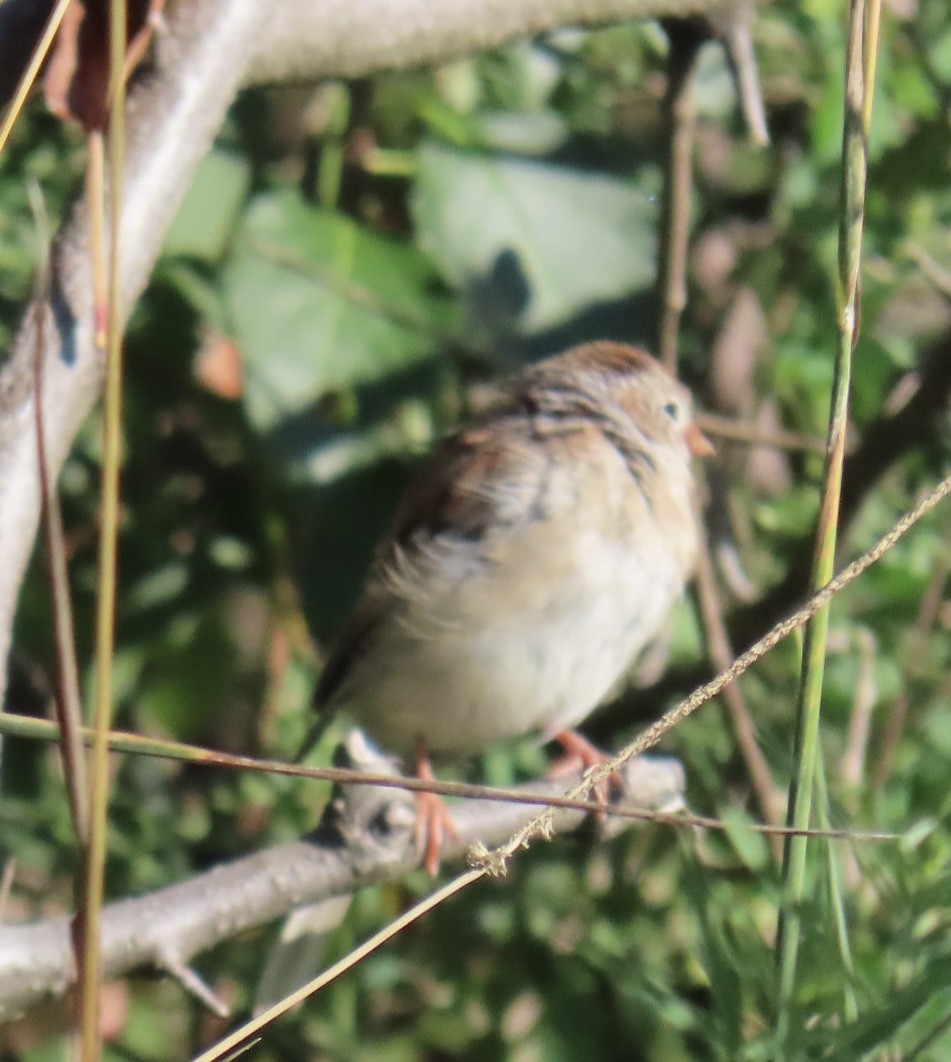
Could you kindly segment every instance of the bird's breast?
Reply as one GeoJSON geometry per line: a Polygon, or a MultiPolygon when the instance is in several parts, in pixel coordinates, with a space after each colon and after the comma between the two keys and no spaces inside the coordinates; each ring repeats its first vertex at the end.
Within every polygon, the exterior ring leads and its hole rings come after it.
{"type": "Polygon", "coordinates": [[[478,539],[443,534],[417,542],[415,548],[397,557],[388,576],[391,607],[376,632],[373,647],[348,681],[347,701],[354,713],[383,747],[408,754],[421,737],[435,755],[470,756],[503,739],[535,731],[551,734],[581,722],[607,695],[638,654],[660,632],[688,577],[697,542],[690,504],[658,484],[647,494],[614,450],[604,446],[584,464],[561,459],[530,470],[524,482],[486,492],[502,514],[478,539]]]}
{"type": "Polygon", "coordinates": [[[536,730],[552,733],[580,722],[602,701],[639,652],[656,636],[683,587],[683,576],[673,556],[646,556],[619,539],[608,541],[593,533],[573,538],[574,564],[567,561],[564,549],[549,552],[548,544],[532,538],[509,548],[504,563],[497,555],[484,558],[477,573],[450,588],[445,586],[405,606],[380,635],[364,675],[353,690],[353,709],[382,746],[407,753],[421,737],[435,755],[470,756],[499,741],[536,730]]]}

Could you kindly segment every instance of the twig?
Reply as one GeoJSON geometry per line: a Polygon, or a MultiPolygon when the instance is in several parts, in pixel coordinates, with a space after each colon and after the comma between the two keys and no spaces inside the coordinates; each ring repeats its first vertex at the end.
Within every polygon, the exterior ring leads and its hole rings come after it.
{"type": "MultiPolygon", "coordinates": [[[[726,685],[722,692],[738,747],[745,763],[761,812],[768,823],[777,826],[783,822],[784,804],[770,772],[769,766],[759,746],[756,728],[739,686],[736,682],[726,685]]],[[[733,666],[734,658],[720,608],[708,543],[703,537],[700,547],[697,576],[697,589],[708,654],[716,670],[724,673],[733,666]]],[[[769,836],[770,847],[778,864],[782,856],[782,839],[775,833],[769,836]]]]}
{"type": "Polygon", "coordinates": [[[739,10],[730,18],[723,36],[729,58],[734,69],[742,109],[751,142],[757,147],[767,147],[770,141],[752,37],[751,24],[753,9],[751,5],[745,10],[739,10]]]}
{"type": "Polygon", "coordinates": [[[825,454],[825,441],[817,436],[791,431],[766,431],[754,424],[748,424],[722,415],[707,413],[697,414],[697,423],[705,433],[734,441],[746,442],[753,446],[761,446],[786,451],[825,454]]]}
{"type": "Polygon", "coordinates": [[[16,872],[16,860],[13,858],[9,858],[4,863],[2,875],[0,878],[0,923],[6,922],[7,908],[16,872]]]}
{"type": "Polygon", "coordinates": [[[111,88],[113,95],[123,86],[127,85],[133,72],[144,59],[155,34],[164,28],[164,11],[166,0],[150,0],[148,12],[144,21],[129,42],[126,53],[122,74],[121,83],[114,84],[111,88]]]}
{"type": "Polygon", "coordinates": [[[923,275],[927,278],[935,289],[947,299],[951,300],[951,272],[945,268],[922,246],[917,242],[908,240],[903,246],[904,253],[919,266],[923,275]]]}
{"type": "Polygon", "coordinates": [[[657,356],[673,373],[676,369],[680,318],[686,303],[687,254],[689,238],[695,113],[693,87],[696,61],[700,48],[709,35],[705,24],[697,20],[664,22],[669,42],[667,69],[667,90],[663,104],[669,134],[660,225],[661,241],[658,257],[658,298],[660,314],[657,330],[657,356]]]}
{"type": "MultiPolygon", "coordinates": [[[[597,814],[604,819],[616,818],[717,830],[727,828],[719,819],[681,811],[682,779],[674,788],[669,787],[673,775],[666,769],[657,778],[660,788],[650,790],[650,806],[669,807],[665,812],[615,804],[604,805],[596,800],[571,798],[525,787],[511,788],[378,773],[335,767],[316,767],[221,752],[179,742],[148,738],[122,731],[110,731],[109,750],[183,761],[198,766],[250,771],[330,782],[343,786],[369,786],[415,793],[424,792],[474,801],[551,807],[597,814]]],[[[47,721],[6,714],[0,716],[0,733],[36,740],[57,741],[58,729],[47,721]]],[[[855,841],[879,841],[895,839],[895,835],[880,831],[859,832],[843,830],[810,831],[810,835],[855,841]]],[[[791,832],[784,827],[751,822],[744,825],[751,832],[784,835],[791,832]]],[[[648,790],[646,777],[639,777],[638,792],[643,797],[648,790]]],[[[80,733],[87,743],[91,743],[92,731],[85,729],[80,733]]]]}
{"type": "Polygon", "coordinates": [[[858,786],[864,775],[872,712],[875,704],[875,686],[874,677],[876,650],[875,638],[867,630],[859,630],[856,639],[858,666],[846,745],[841,758],[839,770],[841,781],[848,786],[858,786]]]}
{"type": "Polygon", "coordinates": [[[157,965],[181,984],[183,988],[197,999],[209,1010],[218,1017],[225,1018],[229,1013],[227,1005],[220,999],[195,970],[179,960],[176,955],[168,955],[158,958],[157,965]]]}
{"type": "MultiPolygon", "coordinates": [[[[874,791],[881,792],[890,776],[895,753],[903,732],[910,705],[910,692],[907,676],[905,685],[892,704],[882,735],[879,753],[871,784],[874,791]]],[[[913,646],[920,644],[935,624],[944,598],[945,588],[951,568],[951,562],[945,555],[937,559],[935,571],[920,603],[914,627],[913,646]]],[[[918,654],[911,650],[907,656],[913,660],[918,654]]]]}
{"type": "MultiPolygon", "coordinates": [[[[42,524],[52,607],[57,666],[57,691],[54,704],[61,735],[60,747],[67,793],[74,830],[82,848],[88,843],[89,816],[87,764],[81,735],[82,719],[78,669],[62,516],[55,484],[51,482],[45,437],[43,401],[35,402],[34,424],[36,440],[37,468],[41,497],[42,524]]],[[[49,235],[44,201],[37,185],[30,184],[28,188],[41,250],[36,275],[35,289],[37,356],[34,368],[34,385],[37,396],[43,396],[43,360],[38,353],[44,349],[43,333],[46,320],[42,310],[49,291],[49,235]]]]}

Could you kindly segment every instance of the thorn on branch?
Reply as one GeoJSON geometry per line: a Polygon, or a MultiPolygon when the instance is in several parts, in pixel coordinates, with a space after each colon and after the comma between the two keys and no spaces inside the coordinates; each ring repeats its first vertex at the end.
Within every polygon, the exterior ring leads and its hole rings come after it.
{"type": "Polygon", "coordinates": [[[181,984],[184,989],[194,996],[218,1017],[225,1018],[230,1017],[230,1009],[192,968],[183,963],[177,958],[170,954],[163,954],[157,958],[157,966],[166,972],[181,984]]]}

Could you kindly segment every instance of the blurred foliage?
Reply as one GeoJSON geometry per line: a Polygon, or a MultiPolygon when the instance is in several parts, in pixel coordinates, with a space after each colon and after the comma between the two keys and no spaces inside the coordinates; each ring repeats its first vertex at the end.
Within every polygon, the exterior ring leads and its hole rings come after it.
{"type": "MultiPolygon", "coordinates": [[[[444,67],[358,82],[259,89],[240,98],[192,186],[128,331],[116,725],[243,752],[291,757],[310,723],[308,704],[323,645],[355,597],[366,562],[417,456],[478,401],[482,381],[581,338],[650,338],[664,142],[665,36],[655,24],[564,32],[444,67]]],[[[725,832],[641,828],[605,846],[570,838],[527,852],[507,879],[462,894],[266,1034],[256,1059],[722,1059],[769,1060],[777,874],[763,840],[743,827],[758,815],[724,712],[711,704],[668,741],[687,766],[691,806],[725,820],[725,832]]],[[[903,832],[902,842],[836,846],[845,873],[860,1019],[846,1026],[835,932],[818,869],[801,967],[802,1021],[789,1057],[941,1060],[951,1056],[951,808],[951,618],[948,513],[940,509],[835,603],[825,701],[825,748],[836,824],[903,832]],[[867,766],[858,785],[844,783],[839,766],[861,698],[873,713],[867,766]],[[901,702],[909,713],[888,771],[878,777],[886,721],[901,702]]],[[[817,434],[824,432],[835,338],[835,277],[844,18],[840,2],[808,0],[764,10],[755,33],[773,145],[749,148],[721,47],[707,44],[700,59],[690,303],[682,337],[683,373],[714,410],[817,434]]],[[[945,0],[895,0],[886,7],[871,151],[862,332],[854,372],[854,438],[891,408],[932,344],[951,329],[949,300],[929,278],[951,272],[948,116],[951,111],[951,17],[945,0]]],[[[293,781],[124,757],[114,771],[107,889],[114,898],[153,888],[312,826],[327,793],[293,781]]],[[[712,474],[711,527],[730,525],[754,596],[779,578],[812,534],[821,461],[724,443],[712,474]]],[[[0,826],[4,856],[15,858],[14,916],[68,906],[75,853],[58,770],[48,749],[10,740],[5,753],[0,826]]],[[[35,246],[25,183],[38,180],[56,219],[77,194],[83,145],[33,105],[0,163],[0,340],[6,347],[28,297],[35,246]]],[[[185,1058],[220,1029],[178,986],[146,976],[129,981],[111,1004],[128,1012],[108,1058],[185,1058]]],[[[61,477],[84,681],[88,687],[94,593],[98,428],[86,426],[61,477]]],[[[893,460],[844,536],[843,556],[867,548],[948,465],[949,426],[893,460]]],[[[788,782],[798,650],[790,641],[742,682],[778,784],[788,782]]],[[[38,562],[22,593],[9,707],[42,713],[53,674],[48,597],[38,562]]],[[[696,618],[686,602],[672,624],[664,699],[629,694],[611,716],[616,744],[677,697],[706,666],[696,618]]],[[[200,972],[242,1015],[250,1008],[272,931],[233,941],[198,961],[200,972]]],[[[332,960],[429,888],[417,877],[361,893],[328,946],[332,960]]],[[[36,1061],[61,1056],[51,1007],[6,1033],[6,1054],[36,1061]]],[[[500,784],[539,766],[536,750],[492,750],[473,772],[500,784]]]]}

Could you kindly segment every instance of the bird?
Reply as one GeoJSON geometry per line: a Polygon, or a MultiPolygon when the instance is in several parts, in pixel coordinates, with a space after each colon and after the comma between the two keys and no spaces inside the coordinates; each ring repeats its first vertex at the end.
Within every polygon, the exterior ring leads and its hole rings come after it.
{"type": "MultiPolygon", "coordinates": [[[[700,532],[692,458],[708,456],[713,448],[696,424],[690,392],[644,349],[611,341],[596,340],[535,363],[501,384],[487,410],[439,443],[399,502],[391,530],[377,550],[360,596],[323,666],[313,700],[319,715],[345,710],[382,749],[414,762],[418,778],[432,778],[432,762],[471,759],[495,743],[531,733],[558,742],[587,767],[606,758],[574,730],[606,698],[643,649],[657,637],[694,572],[700,532]]],[[[455,833],[450,814],[434,794],[418,793],[416,841],[427,870],[436,874],[445,833],[455,833]]]]}

